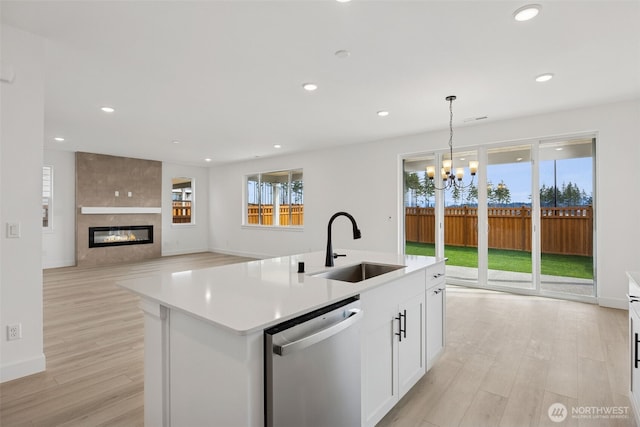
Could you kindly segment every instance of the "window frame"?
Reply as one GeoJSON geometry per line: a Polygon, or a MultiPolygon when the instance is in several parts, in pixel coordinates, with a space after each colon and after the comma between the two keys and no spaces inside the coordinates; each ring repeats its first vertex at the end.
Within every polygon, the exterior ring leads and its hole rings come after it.
{"type": "Polygon", "coordinates": [[[171,178],[171,227],[181,228],[184,227],[191,227],[196,225],[196,209],[195,211],[196,203],[196,182],[195,178],[191,177],[183,176],[175,176],[171,178]],[[189,180],[190,186],[184,188],[190,188],[190,200],[181,200],[182,202],[186,201],[190,202],[189,206],[190,210],[190,222],[174,222],[175,217],[173,212],[175,199],[173,198],[174,190],[174,180],[189,180]]]}
{"type": "Polygon", "coordinates": [[[42,216],[42,232],[53,232],[54,229],[53,224],[54,191],[54,169],[52,165],[42,165],[42,180],[41,182],[42,186],[41,190],[43,215],[42,216]],[[45,184],[45,169],[49,169],[49,193],[47,207],[47,214],[46,218],[47,222],[47,226],[44,226],[44,222],[45,218],[44,214],[45,184]]]}
{"type": "MultiPolygon", "coordinates": [[[[293,220],[293,214],[292,209],[289,209],[289,215],[288,224],[283,225],[275,224],[249,223],[249,210],[248,208],[250,203],[249,184],[251,178],[257,178],[257,203],[259,211],[258,216],[258,221],[262,221],[263,216],[260,212],[263,205],[261,195],[262,191],[261,189],[263,181],[262,177],[265,175],[280,175],[287,174],[286,189],[287,197],[286,204],[292,206],[294,197],[293,182],[301,182],[300,198],[301,202],[296,205],[304,207],[304,177],[303,168],[293,168],[289,169],[273,170],[262,172],[244,174],[243,187],[242,209],[243,213],[242,224],[242,228],[253,229],[267,229],[285,231],[302,231],[304,228],[304,209],[300,215],[303,224],[290,225],[293,220]],[[294,175],[299,175],[299,179],[294,179],[294,175]]],[[[273,208],[275,201],[270,206],[273,208]]]]}

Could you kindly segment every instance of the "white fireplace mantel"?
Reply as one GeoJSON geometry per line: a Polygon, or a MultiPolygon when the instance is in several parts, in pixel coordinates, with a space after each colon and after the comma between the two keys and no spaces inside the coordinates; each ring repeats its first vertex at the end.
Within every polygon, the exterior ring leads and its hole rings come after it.
{"type": "Polygon", "coordinates": [[[82,206],[80,210],[80,214],[161,214],[161,207],[90,207],[82,206]]]}

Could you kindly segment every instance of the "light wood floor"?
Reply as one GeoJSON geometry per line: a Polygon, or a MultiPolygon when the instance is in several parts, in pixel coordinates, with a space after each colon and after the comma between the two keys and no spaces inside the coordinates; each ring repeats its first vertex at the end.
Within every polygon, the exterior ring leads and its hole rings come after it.
{"type": "Polygon", "coordinates": [[[115,285],[116,281],[128,278],[140,277],[155,271],[180,271],[245,261],[245,258],[209,253],[170,257],[118,266],[83,268],[65,268],[45,270],[43,276],[44,344],[47,367],[45,372],[9,382],[0,385],[0,423],[1,427],[34,426],[80,426],[84,427],[107,426],[143,426],[143,313],[138,307],[139,298],[115,285]]]}
{"type": "Polygon", "coordinates": [[[628,397],[628,313],[623,310],[610,309],[588,304],[448,286],[447,291],[447,347],[440,360],[380,423],[378,427],[401,426],[405,427],[490,426],[510,427],[529,426],[635,426],[628,397]],[[571,408],[627,406],[629,413],[624,419],[573,418],[571,408]],[[552,422],[547,413],[552,403],[563,403],[570,414],[562,423],[552,422]]]}
{"type": "MultiPolygon", "coordinates": [[[[569,408],[584,406],[628,406],[627,312],[580,303],[453,287],[449,287],[447,309],[447,348],[437,364],[380,423],[379,427],[518,426],[634,426],[631,413],[627,419],[615,420],[567,418],[563,423],[552,423],[546,414],[550,404],[560,402],[569,408]]],[[[136,297],[114,285],[117,280],[142,276],[153,271],[178,271],[243,261],[247,259],[210,253],[166,258],[116,267],[54,269],[44,271],[44,340],[48,371],[0,385],[0,426],[143,426],[143,319],[136,297]]]]}

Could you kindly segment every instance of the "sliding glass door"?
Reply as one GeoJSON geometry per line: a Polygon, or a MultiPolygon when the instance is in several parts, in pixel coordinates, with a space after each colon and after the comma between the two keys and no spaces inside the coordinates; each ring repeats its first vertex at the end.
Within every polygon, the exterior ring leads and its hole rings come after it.
{"type": "MultiPolygon", "coordinates": [[[[460,285],[476,285],[478,281],[478,177],[474,178],[472,183],[469,167],[469,162],[478,160],[477,151],[467,151],[465,152],[454,152],[453,166],[458,172],[462,169],[463,175],[460,187],[453,187],[442,192],[444,209],[444,254],[449,260],[447,264],[447,274],[449,283],[460,285]]],[[[442,179],[437,185],[442,186],[442,179]]]]}
{"type": "Polygon", "coordinates": [[[539,174],[540,202],[540,223],[541,261],[540,289],[544,293],[557,293],[578,296],[595,296],[593,252],[594,242],[593,187],[594,178],[593,171],[593,140],[590,138],[568,141],[540,143],[540,170],[539,174]]]}
{"type": "Polygon", "coordinates": [[[532,176],[531,145],[522,145],[489,149],[487,155],[487,171],[486,178],[487,198],[488,262],[487,285],[491,287],[503,287],[529,289],[534,289],[532,262],[532,225],[531,221],[532,201],[532,176]]]}

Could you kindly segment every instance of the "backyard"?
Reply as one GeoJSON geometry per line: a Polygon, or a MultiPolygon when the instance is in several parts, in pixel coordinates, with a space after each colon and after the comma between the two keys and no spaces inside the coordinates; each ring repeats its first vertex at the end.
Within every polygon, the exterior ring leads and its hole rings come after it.
{"type": "MultiPolygon", "coordinates": [[[[547,275],[588,279],[593,279],[593,258],[588,256],[549,254],[542,253],[541,258],[541,274],[547,275]]],[[[531,252],[516,250],[488,249],[489,269],[528,273],[532,273],[531,252]]],[[[447,265],[477,268],[478,264],[478,255],[476,247],[466,247],[445,245],[445,255],[448,259],[447,265]]],[[[431,243],[406,242],[406,255],[420,255],[435,256],[435,245],[431,243]]]]}

